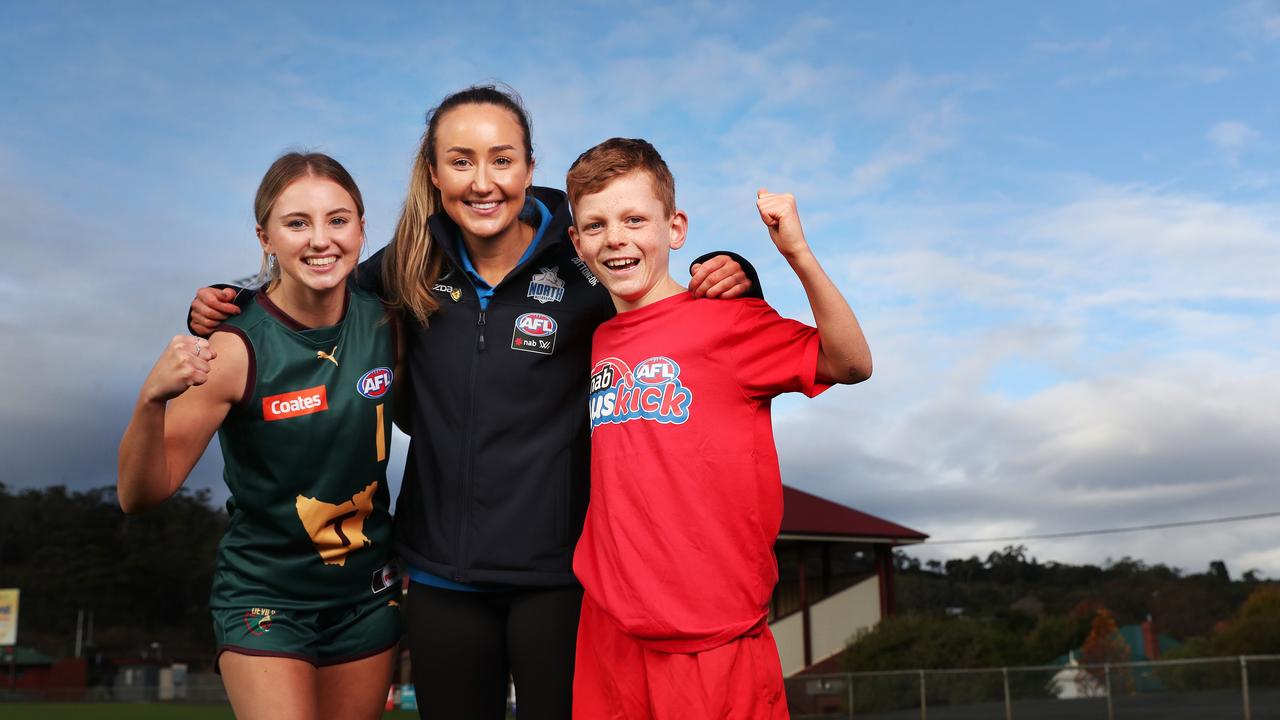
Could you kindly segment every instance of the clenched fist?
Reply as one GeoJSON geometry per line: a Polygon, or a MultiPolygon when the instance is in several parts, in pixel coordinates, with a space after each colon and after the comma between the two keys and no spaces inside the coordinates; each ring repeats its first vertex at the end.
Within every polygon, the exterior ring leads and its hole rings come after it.
{"type": "Polygon", "coordinates": [[[808,251],[809,248],[803,232],[794,195],[787,193],[771,193],[762,187],[757,193],[757,206],[762,220],[768,229],[771,238],[782,254],[789,259],[808,251]]]}
{"type": "Polygon", "coordinates": [[[179,335],[172,339],[151,371],[144,385],[143,396],[147,401],[163,403],[180,395],[191,387],[203,384],[207,381],[211,367],[209,363],[216,355],[208,340],[187,335],[179,335]]]}

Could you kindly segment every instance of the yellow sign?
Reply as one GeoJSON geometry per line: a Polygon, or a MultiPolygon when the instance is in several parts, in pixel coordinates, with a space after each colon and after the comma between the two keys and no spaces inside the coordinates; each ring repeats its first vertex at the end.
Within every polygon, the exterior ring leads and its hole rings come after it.
{"type": "Polygon", "coordinates": [[[19,589],[12,588],[10,589],[0,589],[0,646],[10,646],[16,644],[19,602],[19,589]]]}

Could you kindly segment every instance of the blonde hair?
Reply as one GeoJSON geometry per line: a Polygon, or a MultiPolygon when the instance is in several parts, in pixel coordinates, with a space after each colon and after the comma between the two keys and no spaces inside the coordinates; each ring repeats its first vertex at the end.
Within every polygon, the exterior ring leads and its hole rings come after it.
{"type": "Polygon", "coordinates": [[[430,176],[431,158],[427,151],[430,126],[424,136],[412,168],[406,199],[391,242],[384,253],[382,265],[385,298],[391,307],[408,313],[420,324],[426,326],[429,317],[440,307],[431,290],[439,276],[444,259],[443,254],[430,237],[429,219],[441,205],[439,191],[434,187],[430,176]]]}
{"type": "Polygon", "coordinates": [[[431,180],[431,170],[436,160],[436,133],[440,118],[456,107],[464,105],[491,105],[510,111],[521,127],[525,142],[525,157],[531,168],[533,163],[530,121],[517,92],[507,86],[477,85],[451,94],[427,113],[427,124],[412,168],[407,195],[394,235],[384,254],[382,268],[385,296],[389,305],[410,315],[422,325],[426,326],[429,317],[439,309],[439,304],[432,292],[444,263],[444,254],[430,236],[429,219],[441,206],[440,193],[431,180]]]}
{"type": "MultiPolygon", "coordinates": [[[[265,233],[274,204],[287,187],[302,177],[319,177],[333,181],[345,190],[353,199],[358,216],[363,219],[365,210],[360,190],[351,175],[338,161],[323,153],[288,152],[282,155],[268,168],[256,192],[254,204],[254,215],[258,229],[265,233]]],[[[265,292],[274,289],[280,281],[280,270],[278,264],[271,262],[271,256],[264,248],[258,278],[265,292]]]]}

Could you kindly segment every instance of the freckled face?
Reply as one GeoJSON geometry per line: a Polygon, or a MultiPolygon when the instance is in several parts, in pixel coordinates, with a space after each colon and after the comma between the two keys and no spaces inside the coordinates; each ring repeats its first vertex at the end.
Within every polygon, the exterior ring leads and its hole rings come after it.
{"type": "Polygon", "coordinates": [[[315,291],[330,290],[341,286],[358,261],[364,235],[364,220],[357,215],[357,205],[349,193],[334,181],[324,178],[305,176],[288,185],[276,200],[265,226],[258,229],[261,244],[266,251],[275,255],[281,271],[281,283],[296,283],[315,291]]]}
{"type": "Polygon", "coordinates": [[[682,211],[668,215],[648,173],[636,171],[615,179],[598,192],[579,197],[574,207],[575,225],[570,232],[579,254],[614,297],[620,310],[635,309],[683,290],[669,276],[669,251],[683,246],[688,220],[682,211]]]}
{"type": "Polygon", "coordinates": [[[526,190],[532,182],[533,168],[528,161],[524,133],[515,116],[507,109],[488,104],[470,104],[456,107],[439,119],[436,130],[434,159],[431,176],[433,184],[440,190],[444,211],[457,223],[467,241],[501,242],[519,234],[519,214],[524,205],[526,190]]]}

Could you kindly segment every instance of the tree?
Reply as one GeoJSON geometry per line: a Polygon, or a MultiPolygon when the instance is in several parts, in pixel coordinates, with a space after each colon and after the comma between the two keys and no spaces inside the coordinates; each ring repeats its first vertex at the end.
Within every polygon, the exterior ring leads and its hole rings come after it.
{"type": "MultiPolygon", "coordinates": [[[[1081,649],[1080,664],[1086,666],[1087,675],[1096,685],[1094,690],[1106,687],[1108,682],[1106,664],[1128,662],[1131,658],[1131,649],[1120,634],[1113,615],[1104,607],[1099,607],[1096,612],[1088,635],[1081,649]]],[[[1128,667],[1110,668],[1110,685],[1113,692],[1118,691],[1132,694],[1135,690],[1134,678],[1128,667]]]]}
{"type": "Polygon", "coordinates": [[[80,609],[93,612],[95,644],[105,650],[133,654],[151,641],[160,641],[171,653],[178,651],[197,661],[211,656],[213,643],[208,618],[208,598],[216,546],[228,520],[224,512],[211,506],[209,492],[181,490],[160,507],[143,515],[127,516],[118,507],[114,488],[108,487],[73,493],[61,486],[12,492],[0,484],[0,587],[22,588],[21,642],[54,656],[70,654],[80,609]]]}
{"type": "MultiPolygon", "coordinates": [[[[842,664],[851,672],[895,670],[995,667],[1026,664],[1027,660],[1023,643],[1017,634],[996,623],[967,618],[950,618],[939,615],[914,614],[887,617],[873,628],[860,633],[845,652],[842,664]]],[[[881,711],[913,706],[919,699],[918,681],[912,676],[889,676],[860,684],[855,691],[858,712],[881,711]]],[[[926,687],[930,704],[959,704],[993,700],[1001,697],[1003,689],[1000,673],[964,675],[963,681],[930,683],[926,687]]],[[[1034,685],[1039,689],[1044,683],[1038,680],[1034,685]]]]}
{"type": "MultiPolygon", "coordinates": [[[[1182,647],[1168,654],[1169,659],[1234,656],[1273,653],[1280,644],[1280,585],[1266,584],[1256,588],[1241,605],[1236,614],[1217,629],[1211,636],[1193,638],[1182,647]]],[[[1161,669],[1159,676],[1170,688],[1197,690],[1216,688],[1238,687],[1239,680],[1233,664],[1193,665],[1161,669]]],[[[1251,685],[1280,685],[1280,668],[1274,663],[1250,663],[1249,674],[1251,685]]]]}
{"type": "Polygon", "coordinates": [[[1081,646],[1089,634],[1093,618],[1098,608],[1096,602],[1085,600],[1078,604],[1074,610],[1066,615],[1045,615],[1026,638],[1029,660],[1034,663],[1048,663],[1081,646]]]}

